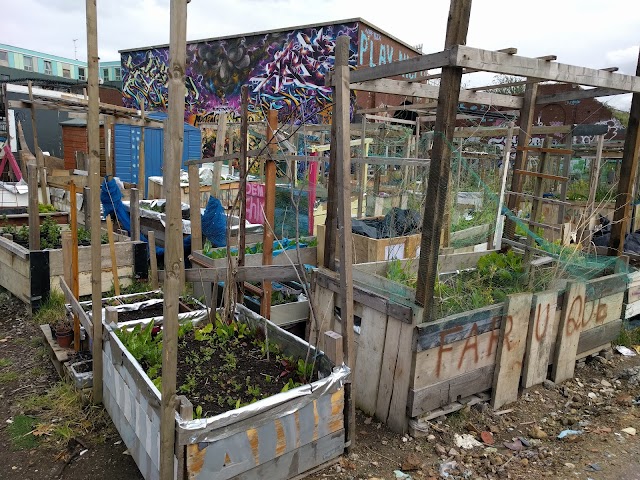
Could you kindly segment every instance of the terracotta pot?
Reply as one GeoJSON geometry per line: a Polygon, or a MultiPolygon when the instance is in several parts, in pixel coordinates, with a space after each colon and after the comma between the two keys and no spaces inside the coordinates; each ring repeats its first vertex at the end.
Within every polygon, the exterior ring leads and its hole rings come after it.
{"type": "Polygon", "coordinates": [[[56,338],[58,343],[60,347],[65,348],[69,348],[73,340],[74,336],[74,332],[68,329],[56,331],[56,338]]]}

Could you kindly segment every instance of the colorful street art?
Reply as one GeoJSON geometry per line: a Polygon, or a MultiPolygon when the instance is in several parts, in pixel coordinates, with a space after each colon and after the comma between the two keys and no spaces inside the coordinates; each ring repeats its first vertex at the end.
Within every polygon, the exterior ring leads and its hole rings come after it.
{"type": "MultiPolygon", "coordinates": [[[[217,123],[219,114],[226,114],[230,122],[239,121],[241,85],[248,84],[250,89],[250,121],[262,120],[267,109],[277,109],[281,121],[293,117],[299,121],[314,123],[325,122],[330,114],[331,88],[324,85],[324,76],[333,67],[335,42],[338,36],[347,34],[351,39],[350,64],[355,67],[358,57],[356,46],[358,31],[357,23],[329,26],[193,43],[187,46],[187,84],[185,120],[190,124],[217,123]]],[[[166,109],[167,97],[168,47],[122,53],[124,105],[137,109],[142,105],[149,111],[166,109]]]]}

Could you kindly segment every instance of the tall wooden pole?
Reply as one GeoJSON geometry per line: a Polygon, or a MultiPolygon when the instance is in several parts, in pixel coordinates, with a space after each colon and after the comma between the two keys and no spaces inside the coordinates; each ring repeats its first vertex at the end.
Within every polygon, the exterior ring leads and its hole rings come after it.
{"type": "Polygon", "coordinates": [[[183,147],[185,95],[187,0],[170,0],[170,31],[168,97],[168,112],[164,158],[164,182],[166,197],[165,258],[164,308],[161,409],[160,444],[160,480],[174,480],[174,456],[177,356],[178,304],[184,261],[183,256],[180,182],[180,171],[183,147]]]}
{"type": "MultiPolygon", "coordinates": [[[[331,150],[335,152],[336,176],[330,180],[336,183],[337,197],[337,214],[338,236],[340,243],[340,260],[339,271],[341,298],[341,311],[344,359],[345,363],[355,372],[355,365],[353,303],[353,288],[352,267],[353,261],[352,240],[351,203],[350,106],[349,37],[340,35],[337,40],[336,45],[333,123],[331,143],[331,150]]],[[[345,422],[346,426],[346,439],[351,441],[351,450],[355,441],[355,398],[354,375],[352,375],[350,384],[346,385],[348,405],[345,422]]]]}
{"type": "MultiPolygon", "coordinates": [[[[101,250],[100,186],[100,151],[99,116],[99,86],[97,26],[97,11],[96,0],[86,0],[88,79],[88,105],[87,128],[89,159],[89,178],[91,218],[91,260],[92,310],[92,318],[97,319],[102,318],[101,250]]],[[[92,348],[93,366],[93,399],[95,403],[101,403],[103,394],[102,381],[103,374],[102,353],[102,325],[100,321],[93,321],[93,344],[92,348]]]]}
{"type": "Polygon", "coordinates": [[[141,111],[141,115],[142,125],[140,130],[139,155],[138,182],[138,189],[140,190],[142,199],[146,199],[146,184],[145,161],[145,129],[144,125],[145,117],[144,103],[140,106],[141,111]]]}
{"type": "MultiPolygon", "coordinates": [[[[424,321],[432,321],[433,294],[437,273],[437,266],[442,224],[447,202],[447,194],[450,175],[451,150],[456,120],[456,113],[463,69],[456,67],[443,67],[442,72],[434,137],[426,198],[430,200],[425,206],[422,229],[421,250],[417,280],[416,303],[424,306],[424,321]]],[[[445,49],[466,43],[472,0],[451,0],[445,44],[445,49]]]]}
{"type": "MultiPolygon", "coordinates": [[[[240,189],[239,194],[240,212],[239,237],[238,266],[244,266],[245,260],[246,234],[246,199],[247,177],[248,117],[248,104],[249,100],[248,85],[241,86],[241,118],[239,168],[240,172],[240,189]]],[[[238,290],[238,302],[242,302],[244,291],[244,282],[238,282],[237,286],[238,290]]]]}
{"type": "Polygon", "coordinates": [[[29,231],[29,250],[40,250],[40,224],[38,202],[37,166],[35,162],[29,162],[27,165],[28,199],[29,231]]]}
{"type": "MultiPolygon", "coordinates": [[[[271,265],[273,258],[273,251],[275,212],[276,176],[276,163],[273,156],[277,154],[278,147],[277,140],[275,136],[278,125],[278,114],[277,110],[269,110],[267,120],[267,134],[269,155],[265,163],[265,202],[264,211],[265,219],[263,233],[263,265],[271,265]]],[[[272,284],[269,280],[262,283],[263,293],[261,303],[261,315],[266,318],[270,319],[272,284]]]]}
{"type": "MultiPolygon", "coordinates": [[[[78,246],[77,191],[75,183],[72,180],[69,185],[70,207],[70,220],[71,242],[71,256],[72,274],[70,287],[75,298],[79,299],[79,273],[78,246]]],[[[74,314],[74,347],[77,353],[80,349],[80,323],[78,315],[74,314]]]]}
{"type": "MultiPolygon", "coordinates": [[[[640,147],[640,136],[639,132],[640,116],[640,93],[633,93],[629,119],[624,147],[617,195],[608,253],[611,256],[620,256],[624,254],[624,243],[626,234],[629,229],[631,204],[633,200],[632,195],[638,167],[638,158],[640,147]]],[[[640,76],[640,51],[636,71],[636,76],[640,76]]]]}

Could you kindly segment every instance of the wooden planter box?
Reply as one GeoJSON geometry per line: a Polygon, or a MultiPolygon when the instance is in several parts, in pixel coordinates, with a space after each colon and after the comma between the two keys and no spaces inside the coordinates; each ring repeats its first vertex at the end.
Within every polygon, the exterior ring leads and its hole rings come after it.
{"type": "MultiPolygon", "coordinates": [[[[308,300],[299,301],[275,305],[270,306],[270,321],[281,327],[287,327],[299,323],[304,322],[306,323],[309,317],[310,308],[308,300]]],[[[245,297],[245,303],[248,308],[257,313],[260,311],[260,302],[254,300],[250,297],[245,297]]]]}
{"type": "MultiPolygon", "coordinates": [[[[540,383],[547,377],[547,365],[553,364],[555,358],[562,358],[553,368],[558,376],[567,371],[571,377],[575,360],[603,349],[619,334],[627,281],[627,274],[614,274],[587,282],[579,300],[570,299],[570,316],[564,306],[566,293],[559,290],[538,293],[519,307],[520,323],[514,328],[515,316],[504,303],[446,317],[430,323],[422,323],[423,309],[415,304],[415,290],[385,278],[386,263],[378,263],[354,266],[354,310],[359,330],[356,340],[355,378],[367,378],[366,382],[355,382],[356,405],[369,415],[374,415],[398,432],[406,431],[411,421],[414,431],[420,417],[433,418],[460,408],[479,399],[479,394],[491,390],[492,402],[497,400],[495,386],[496,378],[509,379],[508,389],[500,384],[500,399],[507,393],[510,401],[516,399],[520,382],[525,388],[540,383]],[[505,322],[506,333],[501,336],[501,328],[505,322]],[[497,363],[498,351],[502,357],[501,363],[497,363]]],[[[327,329],[341,332],[339,321],[333,314],[335,306],[339,306],[339,284],[334,274],[318,268],[314,296],[319,307],[318,322],[327,329]]],[[[466,268],[477,263],[478,253],[452,255],[441,259],[439,263],[448,271],[466,268]]],[[[322,330],[318,340],[321,349],[322,330]]]]}
{"type": "MultiPolygon", "coordinates": [[[[26,207],[18,207],[14,208],[0,208],[0,228],[11,225],[19,227],[29,224],[29,216],[26,207]]],[[[39,215],[40,225],[46,218],[50,218],[58,224],[69,224],[69,214],[65,212],[48,212],[46,213],[40,213],[39,215]]]]}
{"type": "MultiPolygon", "coordinates": [[[[421,237],[421,233],[411,235],[381,239],[375,239],[355,234],[352,235],[353,249],[353,258],[354,264],[382,261],[396,258],[401,259],[415,257],[419,251],[421,237]]],[[[319,265],[323,264],[324,255],[325,225],[318,225],[318,257],[319,265]]]]}
{"type": "MultiPolygon", "coordinates": [[[[278,478],[291,478],[326,463],[342,454],[345,447],[344,416],[345,401],[343,384],[350,371],[345,367],[335,369],[322,352],[311,347],[311,355],[318,354],[317,363],[324,378],[313,383],[282,393],[215,417],[193,420],[188,413],[190,403],[184,398],[176,415],[176,480],[204,478],[228,479],[240,476],[247,479],[278,478]]],[[[160,393],[117,337],[111,327],[106,326],[103,347],[104,377],[104,404],[126,445],[145,479],[150,480],[159,478],[160,393]]],[[[277,342],[286,353],[304,358],[309,347],[305,342],[288,333],[242,306],[238,306],[237,313],[238,321],[245,322],[252,326],[267,325],[270,340],[277,342]]]]}
{"type": "MultiPolygon", "coordinates": [[[[202,267],[217,268],[226,268],[228,263],[226,258],[213,259],[203,254],[201,250],[197,250],[192,252],[191,258],[194,263],[202,267]]],[[[316,266],[318,263],[318,247],[305,247],[300,249],[300,255],[301,263],[316,266]]],[[[245,266],[262,266],[262,253],[255,254],[249,254],[245,255],[245,266]]],[[[278,255],[273,257],[272,265],[289,265],[291,262],[283,252],[278,255]]],[[[290,256],[294,263],[299,263],[295,247],[285,252],[290,256]]],[[[299,241],[304,242],[307,237],[302,237],[299,241]]],[[[247,244],[247,247],[254,246],[251,244],[247,244]]]]}
{"type": "MultiPolygon", "coordinates": [[[[36,310],[46,298],[51,290],[59,291],[59,279],[64,276],[64,267],[62,249],[30,250],[12,241],[0,237],[0,285],[36,310]]],[[[117,241],[115,245],[118,268],[118,276],[122,285],[128,284],[132,278],[146,278],[148,271],[147,244],[143,242],[117,241]]],[[[91,246],[79,246],[78,252],[80,296],[91,294],[91,246]]],[[[102,292],[110,291],[113,281],[109,244],[101,245],[102,292]]]]}

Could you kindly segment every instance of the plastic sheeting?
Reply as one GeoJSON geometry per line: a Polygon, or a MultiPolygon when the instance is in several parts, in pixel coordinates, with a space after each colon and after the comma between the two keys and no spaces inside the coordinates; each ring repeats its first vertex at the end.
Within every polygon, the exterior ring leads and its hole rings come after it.
{"type": "Polygon", "coordinates": [[[391,238],[409,235],[420,232],[421,228],[421,219],[420,214],[414,211],[402,209],[395,207],[382,219],[376,219],[352,220],[352,233],[376,239],[391,238]]]}

